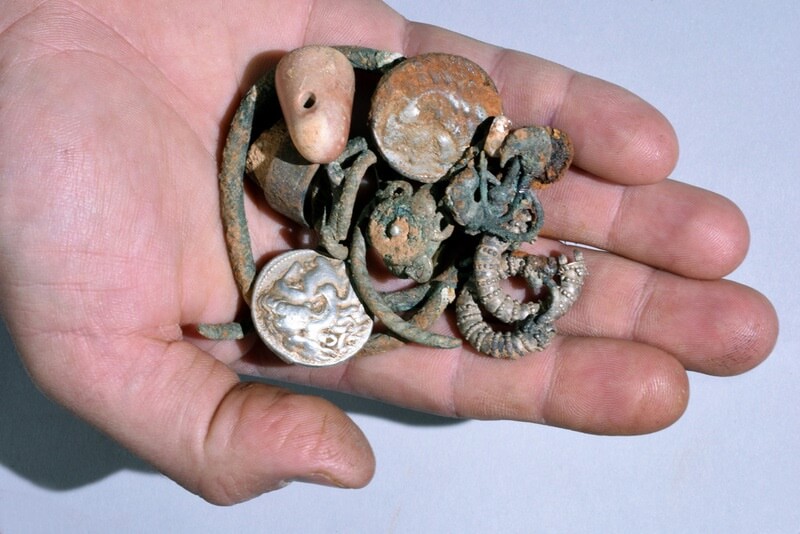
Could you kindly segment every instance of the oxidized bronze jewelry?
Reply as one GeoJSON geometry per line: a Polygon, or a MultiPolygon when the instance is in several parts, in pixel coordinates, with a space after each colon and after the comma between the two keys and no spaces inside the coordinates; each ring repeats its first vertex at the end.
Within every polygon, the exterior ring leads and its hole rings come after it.
{"type": "MultiPolygon", "coordinates": [[[[519,252],[519,245],[535,240],[543,223],[543,211],[535,192],[565,175],[574,154],[567,135],[550,127],[513,128],[492,80],[478,65],[462,57],[445,54],[427,54],[412,58],[365,48],[311,46],[290,53],[247,92],[235,114],[226,143],[220,175],[222,213],[230,261],[238,287],[251,309],[252,321],[264,342],[285,361],[314,366],[336,364],[358,353],[370,354],[396,348],[407,342],[443,348],[459,347],[461,340],[427,330],[453,302],[460,333],[476,350],[497,358],[513,358],[545,348],[555,334],[554,322],[578,299],[587,272],[582,253],[576,250],[574,261],[519,252]],[[296,223],[315,229],[318,249],[287,252],[265,265],[257,278],[244,211],[243,178],[247,173],[260,184],[271,207],[296,223]],[[370,92],[369,137],[351,136],[351,115],[358,71],[381,75],[370,92]],[[392,275],[413,280],[418,285],[390,293],[375,288],[366,263],[370,247],[392,275]],[[504,292],[500,280],[510,277],[523,278],[536,296],[523,302],[504,292]],[[358,194],[363,188],[375,189],[365,203],[358,194]],[[252,132],[256,116],[264,131],[252,132]],[[373,318],[383,331],[373,332],[373,318]]],[[[198,326],[203,335],[217,339],[242,337],[242,328],[233,324],[198,326]]]]}

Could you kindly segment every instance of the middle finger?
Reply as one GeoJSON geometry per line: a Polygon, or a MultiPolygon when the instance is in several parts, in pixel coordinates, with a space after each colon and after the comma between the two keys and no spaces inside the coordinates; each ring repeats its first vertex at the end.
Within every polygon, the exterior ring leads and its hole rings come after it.
{"type": "Polygon", "coordinates": [[[625,186],[604,181],[576,169],[565,178],[541,193],[546,215],[542,235],[585,244],[688,277],[714,280],[730,273],[743,259],[749,243],[747,224],[740,210],[731,201],[717,194],[686,184],[669,180],[651,185],[625,186]]]}

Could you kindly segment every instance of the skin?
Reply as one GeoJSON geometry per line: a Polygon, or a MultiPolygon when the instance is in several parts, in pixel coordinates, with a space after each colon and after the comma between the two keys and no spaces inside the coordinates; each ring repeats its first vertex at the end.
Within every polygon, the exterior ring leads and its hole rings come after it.
{"type": "MultiPolygon", "coordinates": [[[[410,23],[377,0],[261,1],[9,1],[0,14],[0,308],[22,358],[41,391],[92,423],[188,489],[217,504],[236,503],[298,479],[352,488],[366,485],[374,472],[374,458],[365,437],[345,414],[326,401],[261,384],[240,382],[237,371],[321,386],[454,417],[518,419],[600,434],[637,434],[662,429],[682,415],[688,400],[687,370],[727,376],[750,370],[768,355],[778,333],[772,305],[755,290],[721,279],[743,260],[748,244],[748,226],[735,204],[713,193],[666,179],[679,154],[674,130],[660,113],[624,89],[531,56],[486,45],[437,28],[410,23]],[[548,124],[570,133],[576,148],[575,169],[541,196],[548,217],[537,250],[561,251],[556,238],[585,243],[606,251],[586,251],[590,275],[581,300],[559,324],[560,334],[547,351],[509,363],[479,356],[469,349],[434,350],[413,346],[324,370],[284,366],[251,339],[239,343],[202,341],[184,325],[232,321],[242,306],[228,265],[218,208],[216,174],[225,129],[243,91],[285,51],[310,43],[352,43],[414,55],[428,51],[456,52],[480,63],[496,81],[514,124],[548,124]]],[[[256,257],[261,260],[299,244],[279,217],[251,197],[247,206],[256,257]]],[[[441,319],[435,330],[451,334],[453,322],[441,319]]]]}

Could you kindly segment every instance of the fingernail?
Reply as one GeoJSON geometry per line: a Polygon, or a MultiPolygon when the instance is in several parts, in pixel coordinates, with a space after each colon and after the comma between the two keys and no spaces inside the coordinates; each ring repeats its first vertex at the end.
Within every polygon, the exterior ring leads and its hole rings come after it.
{"type": "Polygon", "coordinates": [[[282,489],[291,484],[292,480],[281,480],[276,483],[274,487],[269,490],[270,491],[276,491],[282,489]]]}
{"type": "Polygon", "coordinates": [[[311,473],[295,479],[296,481],[310,483],[324,486],[342,488],[348,487],[325,473],[311,473]]]}

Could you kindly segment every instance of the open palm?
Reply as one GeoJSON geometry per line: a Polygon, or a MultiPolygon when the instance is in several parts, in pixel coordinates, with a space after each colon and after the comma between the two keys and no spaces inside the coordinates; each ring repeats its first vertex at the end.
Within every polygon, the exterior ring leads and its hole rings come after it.
{"type": "MultiPolygon", "coordinates": [[[[236,373],[260,374],[364,395],[411,408],[462,417],[523,419],[597,433],[642,433],[662,428],[680,417],[688,398],[687,369],[722,375],[744,372],[762,360],[773,346],[777,328],[772,306],[754,290],[720,279],[744,258],[749,233],[738,208],[718,195],[664,179],[673,167],[678,150],[671,127],[659,113],[625,90],[530,56],[497,49],[435,28],[410,24],[378,1],[259,1],[128,2],[11,0],[0,15],[0,295],[3,315],[31,374],[45,392],[115,438],[186,487],[217,503],[237,502],[296,479],[346,486],[361,486],[370,479],[375,463],[364,436],[342,412],[322,399],[296,395],[261,384],[242,384],[236,373]],[[234,320],[241,305],[224,246],[216,179],[222,138],[241,93],[284,51],[311,43],[352,44],[415,54],[427,51],[455,52],[479,62],[498,83],[507,113],[517,124],[551,124],[568,132],[576,144],[575,170],[541,196],[548,218],[538,246],[559,251],[563,239],[602,249],[585,251],[591,275],[576,307],[559,323],[560,335],[547,351],[511,362],[479,356],[467,348],[447,351],[414,346],[322,370],[284,366],[251,342],[209,342],[189,335],[185,325],[234,320]]],[[[257,258],[296,246],[278,218],[251,202],[248,207],[257,258]]]]}

